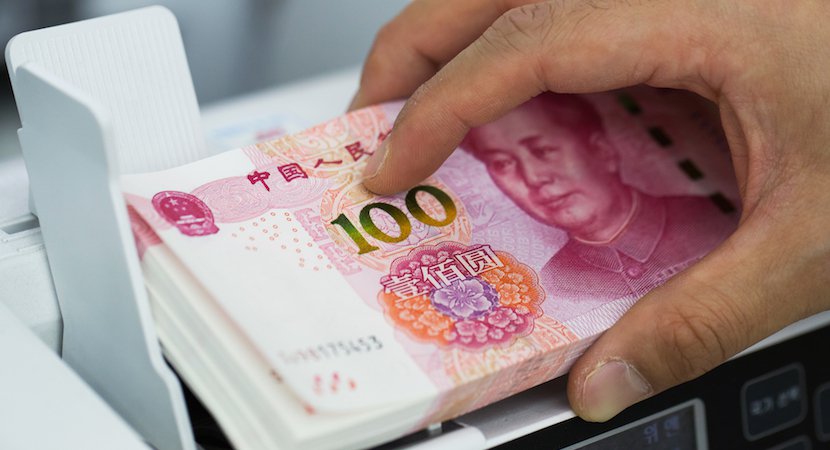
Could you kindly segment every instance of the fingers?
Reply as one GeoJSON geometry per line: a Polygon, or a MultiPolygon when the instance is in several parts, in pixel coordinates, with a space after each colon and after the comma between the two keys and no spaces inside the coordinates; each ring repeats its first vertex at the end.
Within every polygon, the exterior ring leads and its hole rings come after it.
{"type": "Polygon", "coordinates": [[[384,145],[373,156],[366,168],[364,184],[371,191],[388,194],[410,187],[435,171],[454,149],[470,128],[493,119],[542,91],[544,86],[537,70],[528,70],[529,63],[527,55],[506,45],[496,44],[497,32],[489,31],[464,50],[414,93],[399,115],[391,135],[384,141],[384,145]]]}
{"type": "Polygon", "coordinates": [[[568,389],[572,407],[583,418],[590,421],[606,421],[632,404],[704,373],[750,345],[795,321],[827,308],[827,300],[819,297],[824,289],[821,273],[826,265],[812,260],[807,263],[789,257],[807,242],[784,229],[766,232],[758,224],[766,220],[756,217],[748,221],[725,243],[701,262],[674,278],[639,301],[580,358],[571,370],[568,389]],[[780,242],[772,243],[768,235],[777,237],[780,242]]]}
{"type": "Polygon", "coordinates": [[[511,7],[523,3],[529,4],[530,0],[489,1],[473,0],[457,0],[450,2],[442,0],[419,0],[413,2],[380,31],[364,64],[360,86],[350,106],[350,110],[386,101],[409,97],[415,89],[430,78],[444,64],[481,34],[494,20],[511,7]]]}
{"type": "MultiPolygon", "coordinates": [[[[369,190],[382,194],[388,194],[408,188],[434,172],[451,153],[470,128],[493,120],[542,91],[573,92],[599,91],[646,82],[667,86],[695,86],[696,58],[686,57],[688,53],[696,54],[697,48],[688,44],[683,38],[684,29],[680,26],[668,27],[675,10],[661,2],[647,2],[629,7],[622,2],[611,2],[608,9],[599,9],[580,1],[565,2],[557,1],[526,5],[509,11],[500,17],[476,40],[448,63],[410,98],[398,118],[391,134],[367,166],[364,183],[369,190]]],[[[685,27],[694,28],[691,20],[687,20],[685,27]]]]}

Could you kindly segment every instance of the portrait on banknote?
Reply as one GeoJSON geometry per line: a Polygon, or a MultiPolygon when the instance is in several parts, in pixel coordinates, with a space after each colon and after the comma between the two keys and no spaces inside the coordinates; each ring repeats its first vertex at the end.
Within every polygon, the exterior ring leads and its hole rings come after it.
{"type": "Polygon", "coordinates": [[[707,196],[646,191],[623,179],[620,171],[621,143],[615,141],[606,133],[601,115],[588,100],[579,96],[547,93],[535,97],[497,121],[471,130],[460,147],[485,164],[489,176],[502,192],[528,216],[540,223],[565,232],[568,240],[562,247],[554,251],[538,273],[549,300],[572,302],[569,314],[581,314],[603,302],[629,297],[639,297],[698,260],[728,235],[735,225],[735,217],[723,214],[707,196]]]}

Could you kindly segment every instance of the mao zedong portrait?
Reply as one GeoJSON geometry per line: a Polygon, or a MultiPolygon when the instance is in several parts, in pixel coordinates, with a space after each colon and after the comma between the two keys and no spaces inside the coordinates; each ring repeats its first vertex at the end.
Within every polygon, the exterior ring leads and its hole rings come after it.
{"type": "Polygon", "coordinates": [[[601,117],[588,101],[578,96],[547,93],[534,98],[497,121],[471,130],[461,147],[483,162],[496,185],[518,206],[538,222],[566,231],[569,241],[541,268],[540,277],[549,299],[571,300],[569,311],[575,315],[613,299],[639,297],[677,272],[698,260],[727,236],[736,226],[737,214],[724,214],[706,196],[662,196],[658,193],[646,193],[625,182],[620,176],[619,151],[606,135],[601,117]]]}

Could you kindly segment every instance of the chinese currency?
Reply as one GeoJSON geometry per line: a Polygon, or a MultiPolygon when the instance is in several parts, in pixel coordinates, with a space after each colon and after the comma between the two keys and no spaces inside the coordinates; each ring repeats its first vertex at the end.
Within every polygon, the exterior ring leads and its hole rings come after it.
{"type": "Polygon", "coordinates": [[[141,255],[164,247],[204,291],[204,301],[215,305],[310,414],[337,414],[401,404],[422,404],[420,424],[452,418],[563,374],[586,347],[643,295],[704,256],[734,230],[738,217],[737,194],[727,148],[717,120],[701,100],[674,92],[640,88],[587,96],[542,94],[495,122],[473,130],[441,168],[422,184],[395,196],[377,197],[362,187],[362,169],[387,134],[401,105],[389,104],[359,110],[296,134],[234,150],[172,170],[124,177],[122,181],[141,255]]]}

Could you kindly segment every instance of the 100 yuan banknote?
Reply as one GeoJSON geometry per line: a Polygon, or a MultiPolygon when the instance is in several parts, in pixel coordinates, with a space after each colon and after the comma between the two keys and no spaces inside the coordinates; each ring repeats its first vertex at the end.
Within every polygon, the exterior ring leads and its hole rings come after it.
{"type": "Polygon", "coordinates": [[[164,243],[177,256],[310,411],[338,412],[430,398],[427,420],[438,420],[459,415],[564,373],[577,355],[643,295],[704,256],[734,230],[738,217],[737,191],[727,149],[717,118],[702,100],[675,92],[641,88],[587,96],[542,94],[497,121],[474,130],[437,172],[418,186],[395,196],[377,197],[362,187],[362,169],[390,130],[400,103],[359,110],[296,134],[236,150],[168,171],[124,177],[123,184],[129,204],[145,224],[141,246],[164,243]]]}

